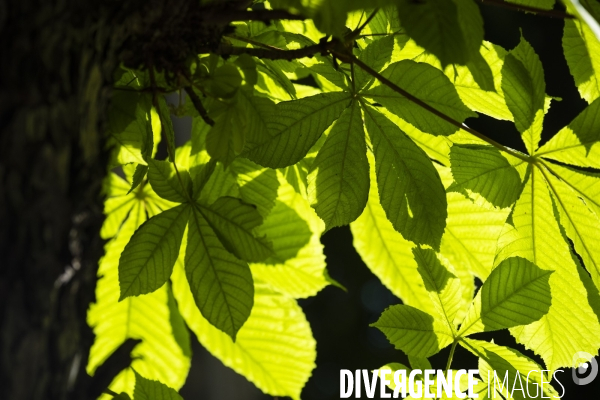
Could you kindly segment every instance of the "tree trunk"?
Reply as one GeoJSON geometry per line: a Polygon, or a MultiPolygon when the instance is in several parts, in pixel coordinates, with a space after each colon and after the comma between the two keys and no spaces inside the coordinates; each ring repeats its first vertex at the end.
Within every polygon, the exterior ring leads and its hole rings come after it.
{"type": "Polygon", "coordinates": [[[102,183],[107,167],[103,120],[109,94],[108,86],[117,63],[116,54],[125,34],[123,10],[113,11],[106,7],[123,7],[120,2],[67,0],[52,2],[29,0],[0,3],[0,72],[0,338],[0,397],[13,400],[32,399],[86,399],[98,395],[100,390],[84,371],[94,336],[86,321],[88,305],[94,298],[97,268],[104,244],[98,235],[103,221],[102,183]]]}
{"type": "Polygon", "coordinates": [[[215,1],[204,6],[200,0],[137,0],[131,1],[89,0],[56,0],[54,5],[42,0],[17,0],[0,4],[0,173],[0,397],[14,400],[95,399],[118,372],[130,364],[130,352],[137,341],[127,341],[90,378],[85,370],[94,336],[86,321],[88,305],[94,300],[97,268],[104,244],[99,235],[103,218],[102,182],[107,172],[108,154],[105,133],[105,117],[113,75],[120,62],[135,68],[152,66],[160,70],[179,71],[202,49],[217,47],[234,11],[243,12],[250,4],[249,0],[215,1]]]}

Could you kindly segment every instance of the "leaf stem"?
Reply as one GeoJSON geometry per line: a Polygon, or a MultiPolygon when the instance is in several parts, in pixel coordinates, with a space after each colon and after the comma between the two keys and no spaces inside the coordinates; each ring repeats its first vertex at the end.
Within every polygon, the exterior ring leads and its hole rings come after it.
{"type": "Polygon", "coordinates": [[[214,126],[215,123],[213,119],[209,116],[207,111],[203,105],[201,100],[197,94],[194,91],[192,86],[185,86],[184,88],[194,106],[206,124],[211,125],[209,126],[214,126]]]}
{"type": "Polygon", "coordinates": [[[117,393],[113,391],[109,388],[107,388],[103,390],[103,393],[110,395],[114,397],[118,396],[118,393],[117,393]]]}
{"type": "Polygon", "coordinates": [[[361,26],[354,30],[350,36],[349,34],[349,39],[353,39],[357,37],[361,32],[371,21],[375,16],[379,10],[379,8],[375,8],[373,11],[361,26]]]}
{"type": "MultiPolygon", "coordinates": [[[[394,91],[433,114],[447,122],[469,133],[490,144],[498,149],[529,163],[531,162],[531,157],[516,150],[510,148],[499,143],[479,132],[457,121],[401,88],[370,67],[353,55],[345,55],[351,58],[352,62],[356,64],[366,72],[379,80],[383,84],[387,86],[394,91]]],[[[336,54],[333,50],[332,53],[336,54]]]]}
{"type": "MultiPolygon", "coordinates": [[[[172,159],[172,163],[174,167],[178,180],[189,202],[192,203],[192,200],[183,182],[181,177],[177,166],[175,160],[175,149],[171,145],[169,140],[167,138],[166,142],[168,151],[172,159]]],[[[159,117],[161,124],[162,131],[165,132],[165,128],[166,124],[163,122],[163,118],[162,114],[159,110],[159,106],[158,101],[157,92],[153,91],[153,105],[158,112],[159,117]]],[[[156,82],[154,73],[154,69],[152,66],[149,68],[149,72],[151,83],[152,89],[156,88],[156,82]]],[[[170,115],[165,117],[170,118],[170,115]]]]}
{"type": "Polygon", "coordinates": [[[455,338],[452,344],[452,345],[447,363],[445,370],[445,374],[447,374],[448,370],[450,369],[456,347],[459,339],[455,338]]]}
{"type": "Polygon", "coordinates": [[[285,51],[285,49],[282,49],[278,47],[269,45],[255,40],[250,38],[238,37],[240,36],[234,35],[224,35],[224,37],[231,39],[240,41],[260,47],[267,49],[278,51],[285,51]]]}

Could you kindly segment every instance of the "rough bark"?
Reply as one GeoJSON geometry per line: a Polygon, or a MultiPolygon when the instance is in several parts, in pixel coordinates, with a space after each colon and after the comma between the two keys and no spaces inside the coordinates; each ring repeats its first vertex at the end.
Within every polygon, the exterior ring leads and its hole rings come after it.
{"type": "Polygon", "coordinates": [[[101,188],[108,161],[104,124],[113,73],[120,62],[134,66],[154,64],[159,69],[179,68],[201,46],[216,46],[229,20],[226,13],[232,11],[243,14],[249,1],[217,2],[208,9],[195,0],[137,0],[133,1],[63,0],[52,2],[37,0],[21,0],[0,4],[0,202],[0,397],[13,400],[94,399],[130,361],[129,354],[136,342],[126,342],[91,379],[85,370],[94,335],[86,322],[87,308],[94,299],[97,267],[105,245],[98,235],[103,221],[101,188]]]}
{"type": "Polygon", "coordinates": [[[64,1],[52,4],[27,0],[6,4],[0,27],[3,55],[0,62],[0,109],[2,113],[0,121],[0,277],[0,385],[3,399],[87,399],[91,381],[86,379],[85,368],[93,335],[86,323],[87,307],[93,301],[98,259],[102,255],[103,243],[98,233],[103,221],[101,187],[106,172],[107,154],[104,145],[102,118],[108,98],[108,84],[116,63],[114,50],[119,40],[119,25],[107,19],[109,11],[100,2],[64,1]]]}

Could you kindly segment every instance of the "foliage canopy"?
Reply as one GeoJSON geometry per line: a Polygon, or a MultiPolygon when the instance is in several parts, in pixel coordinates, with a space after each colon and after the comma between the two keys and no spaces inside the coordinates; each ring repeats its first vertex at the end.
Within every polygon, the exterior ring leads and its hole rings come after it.
{"type": "MultiPolygon", "coordinates": [[[[315,365],[316,347],[309,324],[295,299],[311,296],[334,282],[328,275],[319,236],[333,227],[351,225],[355,247],[367,266],[404,304],[389,307],[373,326],[381,330],[395,347],[417,361],[459,344],[479,357],[480,369],[525,370],[536,364],[516,350],[470,338],[480,332],[508,329],[517,341],[540,356],[549,370],[570,366],[575,352],[597,353],[600,346],[600,99],[600,43],[598,39],[600,8],[594,1],[565,2],[564,53],[580,95],[590,105],[568,125],[540,147],[543,123],[552,98],[546,94],[543,65],[525,37],[510,51],[483,39],[483,21],[475,0],[272,1],[253,4],[255,10],[285,10],[287,17],[266,22],[252,20],[238,21],[212,52],[191,55],[178,71],[119,67],[108,119],[112,169],[105,182],[107,218],[100,235],[108,240],[100,268],[96,303],[89,309],[89,322],[97,335],[88,366],[90,375],[127,338],[143,339],[134,351],[133,369],[124,370],[110,385],[111,392],[140,399],[176,399],[188,372],[191,357],[189,328],[208,351],[270,395],[298,398],[315,365]],[[513,150],[464,125],[464,121],[479,114],[515,123],[528,153],[513,150]],[[192,117],[191,140],[177,148],[171,115],[192,117]],[[166,143],[167,160],[155,159],[159,142],[166,143]],[[179,93],[179,104],[167,104],[166,94],[179,93]],[[475,277],[484,283],[476,293],[475,277]]],[[[515,1],[505,4],[542,14],[553,12],[553,0],[515,1]]],[[[397,363],[387,368],[409,368],[397,363]]]]}

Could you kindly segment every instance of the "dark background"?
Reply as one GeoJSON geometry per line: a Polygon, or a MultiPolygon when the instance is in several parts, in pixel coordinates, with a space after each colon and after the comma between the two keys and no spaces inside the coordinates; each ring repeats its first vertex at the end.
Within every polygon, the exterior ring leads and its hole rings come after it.
{"type": "MultiPolygon", "coordinates": [[[[348,292],[332,286],[325,288],[317,296],[299,301],[311,325],[317,344],[317,366],[302,393],[302,398],[308,400],[339,399],[339,369],[375,369],[389,362],[401,362],[408,365],[407,356],[393,348],[380,331],[367,325],[377,320],[382,311],[390,305],[401,303],[368,269],[352,246],[352,236],[348,227],[330,230],[322,237],[330,275],[346,287],[348,292]]],[[[481,10],[485,23],[485,39],[511,50],[519,43],[520,31],[538,53],[545,70],[546,90],[547,95],[563,98],[560,102],[553,101],[551,108],[545,119],[542,144],[571,121],[586,105],[579,95],[564,58],[562,48],[563,19],[536,16],[482,4],[481,10]]],[[[194,341],[192,366],[187,382],[180,392],[185,399],[242,399],[253,400],[273,398],[263,394],[244,378],[223,365],[194,341]]],[[[526,152],[514,123],[494,120],[481,114],[478,118],[466,120],[466,124],[507,146],[526,152]]],[[[600,377],[587,386],[577,386],[572,382],[570,369],[558,375],[566,390],[565,399],[588,399],[600,390],[600,377]]],[[[497,344],[511,346],[542,364],[541,359],[517,344],[507,330],[490,334],[477,334],[478,339],[494,340],[497,344]]],[[[459,346],[456,351],[453,364],[457,368],[477,368],[477,359],[459,346]]],[[[444,368],[448,357],[449,347],[430,359],[434,368],[444,368]]]]}

